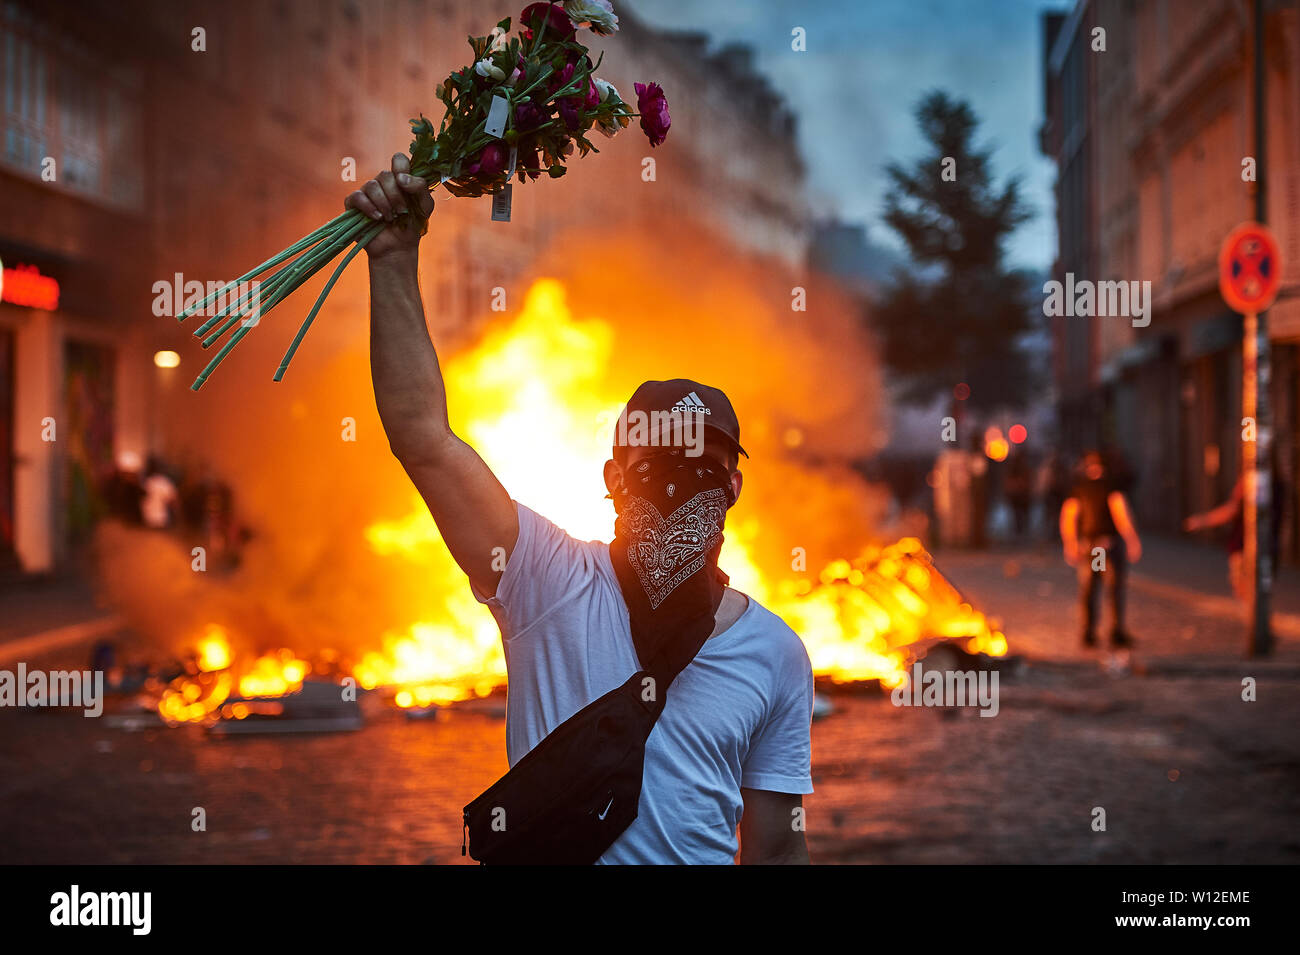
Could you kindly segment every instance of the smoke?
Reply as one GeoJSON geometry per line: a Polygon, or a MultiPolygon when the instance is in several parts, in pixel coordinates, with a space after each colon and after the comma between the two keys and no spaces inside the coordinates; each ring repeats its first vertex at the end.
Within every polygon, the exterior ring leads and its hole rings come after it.
{"type": "Polygon", "coordinates": [[[829,281],[745,254],[718,236],[678,220],[663,219],[637,230],[615,229],[573,243],[557,242],[541,263],[542,271],[562,277],[573,314],[605,317],[614,332],[613,357],[605,384],[622,402],[643,380],[688,377],[723,389],[735,407],[749,458],[740,460],[745,482],[740,501],[727,520],[730,529],[761,519],[762,531],[752,540],[756,558],[762,567],[788,573],[792,547],[804,547],[811,562],[857,553],[879,523],[881,501],[849,466],[882,445],[880,370],[862,328],[860,306],[829,281]],[[791,307],[801,298],[806,310],[791,307]]]}
{"type": "MultiPolygon", "coordinates": [[[[490,289],[482,287],[477,336],[434,334],[447,380],[452,425],[483,454],[512,495],[582,536],[611,536],[613,516],[600,476],[618,407],[642,380],[689,377],[724,389],[737,410],[750,460],[741,459],[746,484],[726,532],[767,575],[790,576],[793,550],[803,548],[812,571],[831,558],[857,554],[879,524],[881,501],[850,467],[880,444],[880,373],[860,325],[858,305],[827,281],[744,255],[719,237],[679,221],[647,221],[643,228],[589,229],[552,236],[530,269],[505,287],[507,310],[492,312],[490,289]],[[564,523],[565,500],[596,520],[581,528],[564,523]],[[535,280],[558,279],[563,297],[542,300],[535,280]],[[792,309],[802,290],[807,310],[792,309]]],[[[238,517],[252,532],[237,570],[192,570],[194,540],[105,525],[98,539],[103,589],[139,631],[179,652],[211,622],[227,627],[237,650],[332,648],[356,656],[421,620],[480,626],[491,619],[473,600],[464,577],[447,555],[388,444],[377,415],[369,377],[365,269],[358,265],[339,284],[281,385],[268,379],[310,298],[306,291],[268,316],[198,394],[188,391],[199,350],[185,352],[184,373],[169,382],[157,406],[157,432],[166,461],[187,471],[207,466],[234,489],[238,517]]],[[[435,309],[440,250],[426,247],[421,271],[426,308],[435,309]]]]}

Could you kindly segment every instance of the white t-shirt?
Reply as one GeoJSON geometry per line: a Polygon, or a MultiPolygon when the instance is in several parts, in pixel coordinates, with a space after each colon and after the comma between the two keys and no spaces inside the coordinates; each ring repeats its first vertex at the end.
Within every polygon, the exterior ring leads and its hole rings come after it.
{"type": "MultiPolygon", "coordinates": [[[[710,638],[669,687],[665,709],[648,738],[638,816],[602,856],[600,863],[733,863],[737,849],[736,831],[743,808],[740,787],[798,794],[812,793],[810,727],[814,680],[803,641],[779,618],[750,598],[746,610],[728,629],[710,638]]],[[[506,734],[508,760],[511,767],[558,725],[592,701],[622,684],[639,669],[629,619],[605,542],[580,542],[525,506],[516,503],[520,532],[493,599],[476,596],[491,609],[501,628],[508,671],[506,734]]]]}

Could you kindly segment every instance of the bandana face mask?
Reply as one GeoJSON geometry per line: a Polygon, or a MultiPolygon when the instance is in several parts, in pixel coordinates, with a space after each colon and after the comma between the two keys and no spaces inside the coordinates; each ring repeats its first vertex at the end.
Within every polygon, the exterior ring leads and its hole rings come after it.
{"type": "Polygon", "coordinates": [[[624,482],[612,495],[618,515],[610,555],[629,613],[633,640],[643,669],[659,652],[670,655],[711,632],[727,579],[717,566],[727,509],[733,501],[729,474],[717,464],[703,457],[688,457],[676,450],[648,458],[624,469],[624,482]]]}

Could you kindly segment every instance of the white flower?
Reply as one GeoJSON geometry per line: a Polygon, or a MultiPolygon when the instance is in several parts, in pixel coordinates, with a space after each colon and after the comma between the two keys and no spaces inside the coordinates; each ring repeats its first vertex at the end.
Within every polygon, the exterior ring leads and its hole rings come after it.
{"type": "MultiPolygon", "coordinates": [[[[598,115],[595,128],[607,138],[611,138],[628,123],[628,111],[612,84],[606,84],[612,94],[613,100],[608,112],[601,110],[602,115],[598,115]]],[[[599,80],[595,81],[598,85],[603,81],[599,80]]]]}
{"type": "Polygon", "coordinates": [[[618,18],[614,13],[611,0],[564,0],[563,5],[566,13],[577,25],[589,27],[593,33],[600,35],[610,35],[618,30],[618,18]]]}
{"type": "Polygon", "coordinates": [[[498,27],[494,27],[489,35],[489,39],[492,41],[488,49],[488,53],[495,53],[505,49],[508,45],[508,41],[506,33],[498,27]]]}
{"type": "Polygon", "coordinates": [[[479,75],[493,80],[499,82],[505,79],[506,75],[504,71],[493,64],[490,58],[485,58],[475,63],[475,72],[479,75]]]}
{"type": "Polygon", "coordinates": [[[613,84],[600,78],[595,78],[594,83],[597,89],[600,103],[608,102],[612,93],[615,102],[622,102],[622,98],[617,89],[613,84]]]}

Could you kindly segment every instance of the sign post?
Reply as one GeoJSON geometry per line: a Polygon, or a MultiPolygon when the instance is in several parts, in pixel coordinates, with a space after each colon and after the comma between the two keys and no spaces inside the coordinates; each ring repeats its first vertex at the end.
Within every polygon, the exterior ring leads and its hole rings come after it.
{"type": "Polygon", "coordinates": [[[1260,314],[1272,303],[1280,286],[1281,264],[1277,241],[1269,229],[1259,223],[1249,222],[1237,226],[1225,239],[1218,258],[1220,291],[1228,306],[1243,315],[1243,364],[1242,385],[1244,561],[1249,584],[1250,608],[1247,655],[1253,657],[1269,655],[1272,648],[1270,613],[1273,569],[1271,423],[1268,395],[1270,373],[1267,325],[1260,314]]]}

